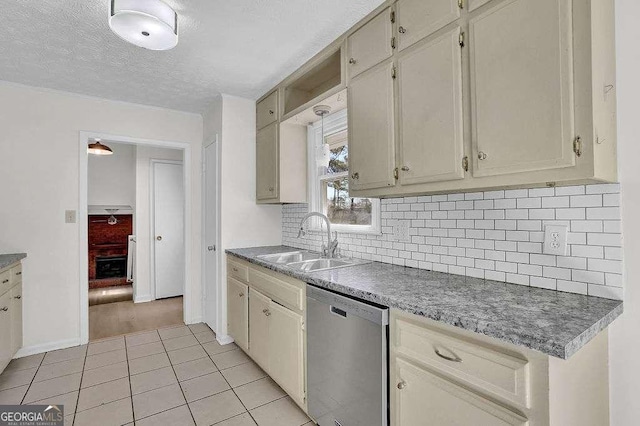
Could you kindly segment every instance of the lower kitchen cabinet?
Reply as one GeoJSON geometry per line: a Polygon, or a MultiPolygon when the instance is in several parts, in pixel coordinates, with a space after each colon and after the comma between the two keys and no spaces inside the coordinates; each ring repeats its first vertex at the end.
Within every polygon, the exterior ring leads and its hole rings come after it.
{"type": "Polygon", "coordinates": [[[234,276],[228,278],[228,332],[235,339],[237,344],[306,412],[306,334],[304,327],[306,307],[306,284],[294,279],[230,256],[227,270],[234,276]],[[248,293],[248,301],[239,299],[238,292],[248,293]],[[247,342],[243,345],[235,336],[247,336],[247,342]],[[241,315],[246,305],[247,316],[241,315]]]}
{"type": "Polygon", "coordinates": [[[248,332],[248,286],[233,278],[229,277],[228,280],[227,303],[228,329],[228,333],[234,340],[238,346],[245,350],[248,350],[248,332]]]}
{"type": "Polygon", "coordinates": [[[0,372],[2,372],[23,344],[22,315],[22,267],[19,263],[0,270],[0,372]]]}
{"type": "Polygon", "coordinates": [[[270,314],[269,319],[269,375],[294,399],[300,402],[304,400],[304,343],[303,320],[302,316],[272,301],[269,310],[270,314]]]}
{"type": "Polygon", "coordinates": [[[499,425],[560,426],[568,425],[599,426],[609,423],[608,396],[608,339],[606,331],[601,333],[567,361],[446,325],[418,316],[391,309],[390,336],[390,408],[391,426],[456,425],[461,426],[472,425],[495,426],[499,425]]]}
{"type": "Polygon", "coordinates": [[[255,289],[250,289],[249,317],[249,333],[250,349],[249,353],[256,363],[266,370],[269,369],[269,322],[268,318],[269,314],[269,309],[271,300],[255,289]]]}

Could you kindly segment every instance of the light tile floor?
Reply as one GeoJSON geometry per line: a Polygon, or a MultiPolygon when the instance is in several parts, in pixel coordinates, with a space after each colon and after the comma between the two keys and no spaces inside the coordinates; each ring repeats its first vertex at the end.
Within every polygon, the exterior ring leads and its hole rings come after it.
{"type": "Polygon", "coordinates": [[[0,376],[0,404],[64,404],[65,425],[83,426],[87,425],[200,426],[289,426],[314,425],[296,405],[243,351],[233,344],[222,346],[217,343],[214,333],[204,323],[188,326],[177,326],[96,341],[87,345],[40,354],[13,360],[0,376]]]}

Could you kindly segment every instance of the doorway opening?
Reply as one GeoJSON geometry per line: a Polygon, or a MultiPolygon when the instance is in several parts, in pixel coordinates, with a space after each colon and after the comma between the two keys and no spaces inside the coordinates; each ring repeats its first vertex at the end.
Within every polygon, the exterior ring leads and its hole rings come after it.
{"type": "Polygon", "coordinates": [[[191,279],[188,269],[191,239],[188,232],[191,207],[190,190],[189,144],[143,140],[82,132],[80,139],[80,243],[81,302],[80,317],[82,342],[175,325],[189,323],[189,306],[191,279]],[[113,153],[109,155],[87,154],[87,146],[97,139],[113,153]]]}

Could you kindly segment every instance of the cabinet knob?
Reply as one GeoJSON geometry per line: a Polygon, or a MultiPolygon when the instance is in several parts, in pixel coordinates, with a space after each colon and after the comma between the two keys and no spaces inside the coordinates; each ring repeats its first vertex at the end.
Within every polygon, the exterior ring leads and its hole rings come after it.
{"type": "Polygon", "coordinates": [[[269,114],[272,115],[274,114],[274,111],[273,110],[269,110],[269,114]]]}
{"type": "Polygon", "coordinates": [[[1,309],[0,310],[0,311],[5,312],[9,311],[8,310],[8,307],[4,306],[6,307],[4,307],[1,309]]]}
{"type": "Polygon", "coordinates": [[[239,297],[244,297],[244,293],[242,291],[240,294],[239,292],[239,297]]]}
{"type": "Polygon", "coordinates": [[[406,172],[410,170],[411,169],[407,166],[403,166],[401,169],[401,170],[406,172]]]}
{"type": "Polygon", "coordinates": [[[404,34],[408,31],[402,26],[400,26],[398,30],[400,32],[398,33],[404,34]]]}
{"type": "Polygon", "coordinates": [[[156,239],[158,241],[162,241],[163,237],[162,239],[162,236],[157,236],[156,239]]]}
{"type": "Polygon", "coordinates": [[[19,276],[22,275],[22,272],[20,271],[15,273],[17,274],[15,275],[19,276]]]}
{"type": "Polygon", "coordinates": [[[5,284],[9,282],[9,279],[6,279],[2,281],[2,284],[5,284]]]}
{"type": "Polygon", "coordinates": [[[270,316],[271,314],[269,310],[270,309],[264,309],[263,312],[266,316],[270,316]]]}
{"type": "Polygon", "coordinates": [[[353,65],[357,63],[357,62],[354,58],[350,58],[349,61],[349,63],[353,65]]]}
{"type": "Polygon", "coordinates": [[[478,159],[481,160],[486,160],[487,158],[487,154],[483,152],[478,152],[478,159]]]}
{"type": "Polygon", "coordinates": [[[16,296],[14,298],[18,300],[22,299],[21,298],[21,295],[16,296]]]}
{"type": "Polygon", "coordinates": [[[235,272],[238,272],[238,269],[235,267],[234,267],[231,269],[235,272]]]}
{"type": "Polygon", "coordinates": [[[352,174],[351,177],[354,180],[358,180],[359,178],[359,174],[360,173],[356,172],[352,174]]]}
{"type": "Polygon", "coordinates": [[[401,390],[405,388],[406,386],[406,382],[404,381],[400,381],[397,385],[397,389],[401,390]]]}

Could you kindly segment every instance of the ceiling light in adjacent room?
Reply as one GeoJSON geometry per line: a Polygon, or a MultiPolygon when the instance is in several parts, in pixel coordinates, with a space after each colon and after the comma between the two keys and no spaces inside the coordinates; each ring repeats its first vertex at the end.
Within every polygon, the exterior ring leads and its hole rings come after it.
{"type": "Polygon", "coordinates": [[[100,139],[95,139],[94,142],[89,144],[87,150],[88,154],[99,155],[112,155],[113,153],[112,149],[107,146],[100,143],[100,139]]]}
{"type": "Polygon", "coordinates": [[[152,50],[170,50],[178,44],[178,15],[173,9],[161,0],[111,0],[111,6],[109,22],[110,28],[121,38],[137,46],[152,50]]]}

